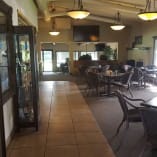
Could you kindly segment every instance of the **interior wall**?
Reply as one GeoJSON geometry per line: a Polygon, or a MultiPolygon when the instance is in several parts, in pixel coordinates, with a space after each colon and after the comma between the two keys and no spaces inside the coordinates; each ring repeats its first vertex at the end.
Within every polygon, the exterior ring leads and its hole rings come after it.
{"type": "MultiPolygon", "coordinates": [[[[75,20],[77,21],[72,21],[72,25],[99,25],[100,27],[100,42],[118,42],[118,53],[119,51],[118,58],[119,62],[125,62],[127,59],[127,52],[126,48],[127,48],[129,44],[130,32],[131,28],[130,27],[126,27],[124,30],[118,31],[114,31],[110,29],[110,25],[106,23],[97,22],[96,24],[95,22],[88,20],[75,20]]],[[[64,30],[60,30],[60,35],[56,36],[52,36],[47,33],[51,30],[51,23],[49,22],[47,22],[42,19],[40,19],[39,22],[39,30],[37,36],[37,44],[39,55],[39,61],[41,56],[40,54],[41,48],[40,43],[43,42],[52,42],[50,43],[57,42],[61,42],[65,43],[69,45],[69,52],[72,53],[73,53],[71,46],[71,42],[73,42],[73,31],[71,26],[71,29],[64,30]]],[[[72,58],[69,59],[72,61],[72,58]]],[[[71,54],[70,56],[72,56],[71,54]]]]}
{"type": "Polygon", "coordinates": [[[132,46],[132,42],[134,42],[136,36],[142,36],[142,44],[138,44],[134,46],[137,48],[138,47],[148,47],[151,49],[147,50],[140,50],[134,49],[130,51],[129,49],[128,53],[128,57],[131,59],[135,59],[136,61],[141,60],[143,60],[145,65],[153,64],[153,42],[154,44],[153,36],[157,36],[157,32],[156,25],[157,27],[157,22],[156,20],[154,21],[148,21],[150,22],[142,21],[138,25],[134,25],[132,30],[131,33],[130,47],[132,46]]]}
{"type": "MultiPolygon", "coordinates": [[[[21,14],[23,14],[31,24],[37,28],[38,27],[37,14],[37,10],[34,5],[33,0],[22,1],[20,0],[4,0],[7,4],[13,8],[12,20],[13,24],[14,25],[18,25],[18,18],[17,9],[20,10],[21,14]]],[[[4,105],[3,107],[4,115],[4,119],[5,133],[6,145],[8,145],[10,141],[12,133],[14,129],[13,112],[13,102],[11,97],[4,105]]]]}
{"type": "Polygon", "coordinates": [[[21,0],[23,1],[19,0],[4,0],[4,2],[5,2],[10,6],[13,8],[13,15],[12,17],[13,25],[18,25],[18,19],[17,10],[28,20],[30,24],[34,26],[38,29],[38,25],[37,14],[38,14],[37,9],[33,1],[34,0],[23,0],[25,1],[21,0]]]}
{"type": "Polygon", "coordinates": [[[10,99],[3,105],[4,119],[5,134],[6,144],[7,146],[9,143],[11,138],[13,127],[14,129],[14,125],[13,112],[13,107],[12,102],[13,104],[12,98],[10,99]]]}

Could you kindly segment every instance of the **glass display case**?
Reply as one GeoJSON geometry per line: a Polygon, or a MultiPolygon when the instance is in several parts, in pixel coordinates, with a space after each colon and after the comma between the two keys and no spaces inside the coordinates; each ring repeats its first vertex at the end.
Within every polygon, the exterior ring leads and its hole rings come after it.
{"type": "MultiPolygon", "coordinates": [[[[4,127],[3,111],[3,107],[2,96],[2,92],[0,92],[0,157],[5,157],[6,155],[6,147],[4,146],[6,146],[5,142],[4,127]]],[[[0,83],[0,91],[2,91],[2,87],[0,83]]],[[[1,76],[0,79],[1,81],[1,76]]]]}
{"type": "Polygon", "coordinates": [[[24,127],[34,127],[38,130],[38,107],[39,109],[38,102],[38,78],[37,65],[37,61],[35,49],[34,47],[35,43],[35,28],[30,26],[20,26],[14,28],[14,37],[16,49],[16,71],[17,101],[17,121],[18,125],[17,125],[19,128],[24,127]]]}
{"type": "Polygon", "coordinates": [[[1,79],[1,83],[2,93],[6,92],[9,88],[9,79],[8,64],[8,59],[7,44],[6,33],[0,33],[0,69],[1,79]]]}

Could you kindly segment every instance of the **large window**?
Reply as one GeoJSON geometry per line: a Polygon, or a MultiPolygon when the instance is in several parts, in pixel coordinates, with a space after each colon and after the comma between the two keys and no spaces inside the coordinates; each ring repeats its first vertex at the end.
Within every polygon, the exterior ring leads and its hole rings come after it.
{"type": "Polygon", "coordinates": [[[63,63],[66,63],[69,58],[69,52],[56,52],[57,58],[57,67],[61,67],[59,66],[63,63]]]}
{"type": "Polygon", "coordinates": [[[154,45],[154,54],[153,63],[156,67],[157,65],[157,38],[155,38],[154,45]]]}
{"type": "Polygon", "coordinates": [[[43,71],[46,72],[51,72],[53,68],[52,59],[52,51],[45,50],[43,51],[42,51],[43,65],[43,71]]]}
{"type": "Polygon", "coordinates": [[[86,54],[90,55],[92,60],[98,60],[98,52],[74,52],[73,55],[73,59],[75,60],[79,60],[79,57],[83,55],[87,55],[86,54]]]}

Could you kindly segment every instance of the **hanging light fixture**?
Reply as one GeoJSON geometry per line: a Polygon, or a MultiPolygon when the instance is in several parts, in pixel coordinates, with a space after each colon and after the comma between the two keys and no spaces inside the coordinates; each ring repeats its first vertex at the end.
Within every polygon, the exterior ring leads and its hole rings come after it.
{"type": "Polygon", "coordinates": [[[50,31],[49,32],[50,35],[55,36],[59,35],[61,33],[55,29],[55,20],[53,18],[52,23],[52,30],[50,31]]]}
{"type": "Polygon", "coordinates": [[[139,18],[146,21],[151,21],[157,19],[157,11],[155,9],[155,0],[153,0],[153,2],[153,4],[151,3],[152,1],[150,0],[146,0],[146,5],[145,9],[141,11],[138,15],[139,18]]]}
{"type": "Polygon", "coordinates": [[[67,15],[74,19],[83,19],[87,17],[90,13],[88,10],[84,10],[83,7],[82,0],[78,0],[78,9],[74,10],[69,10],[67,13],[67,15]]]}
{"type": "Polygon", "coordinates": [[[125,25],[122,24],[120,17],[120,13],[118,11],[115,18],[115,24],[110,26],[111,29],[114,30],[121,30],[125,28],[125,25]]]}

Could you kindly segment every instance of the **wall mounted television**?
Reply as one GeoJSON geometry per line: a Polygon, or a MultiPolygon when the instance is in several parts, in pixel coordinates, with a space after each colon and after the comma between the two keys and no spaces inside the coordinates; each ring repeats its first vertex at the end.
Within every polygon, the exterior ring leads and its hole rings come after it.
{"type": "Polygon", "coordinates": [[[79,26],[81,25],[77,26],[75,26],[77,25],[73,26],[73,40],[76,42],[95,42],[99,41],[99,26],[97,25],[83,25],[79,26]]]}

